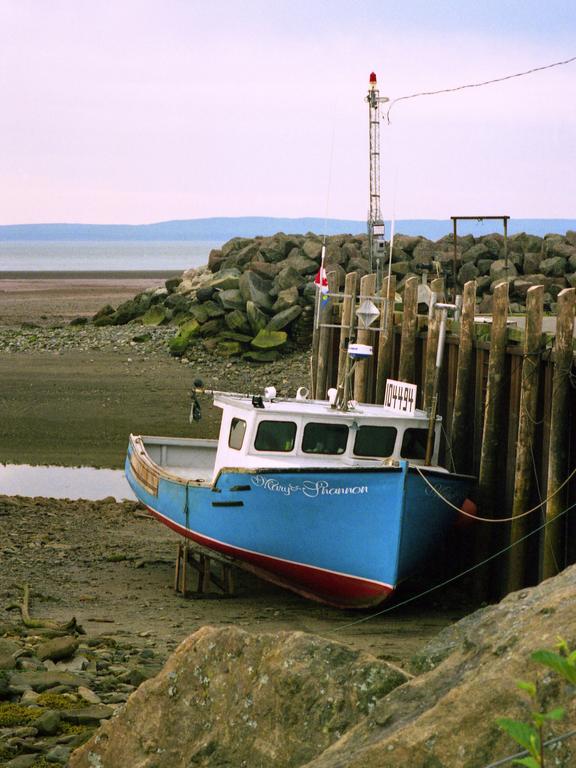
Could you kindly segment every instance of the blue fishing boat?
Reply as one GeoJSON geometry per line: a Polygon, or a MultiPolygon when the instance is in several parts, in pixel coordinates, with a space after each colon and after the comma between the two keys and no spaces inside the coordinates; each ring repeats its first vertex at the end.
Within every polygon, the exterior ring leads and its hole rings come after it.
{"type": "Polygon", "coordinates": [[[440,417],[430,426],[428,414],[407,401],[405,412],[398,408],[349,402],[344,410],[336,406],[335,398],[313,401],[302,388],[294,399],[278,398],[272,387],[261,397],[212,391],[215,405],[223,411],[218,440],[130,436],[125,475],[139,500],[164,524],[201,545],[234,559],[237,564],[271,581],[310,598],[340,607],[364,608],[382,603],[400,583],[438,554],[440,546],[454,524],[474,478],[451,473],[439,465],[440,417]]]}

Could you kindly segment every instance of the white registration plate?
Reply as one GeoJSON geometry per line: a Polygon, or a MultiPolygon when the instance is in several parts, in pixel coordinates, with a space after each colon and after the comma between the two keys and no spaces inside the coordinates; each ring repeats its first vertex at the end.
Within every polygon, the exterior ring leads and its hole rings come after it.
{"type": "Polygon", "coordinates": [[[414,414],[416,405],[417,385],[393,380],[387,380],[384,399],[384,407],[388,409],[406,414],[414,414]]]}

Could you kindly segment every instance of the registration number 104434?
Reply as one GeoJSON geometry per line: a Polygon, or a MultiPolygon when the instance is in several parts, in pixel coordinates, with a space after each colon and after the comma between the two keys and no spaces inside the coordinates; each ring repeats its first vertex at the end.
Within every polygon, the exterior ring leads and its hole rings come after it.
{"type": "Polygon", "coordinates": [[[417,389],[417,385],[387,379],[383,407],[399,412],[412,414],[415,413],[417,389]]]}

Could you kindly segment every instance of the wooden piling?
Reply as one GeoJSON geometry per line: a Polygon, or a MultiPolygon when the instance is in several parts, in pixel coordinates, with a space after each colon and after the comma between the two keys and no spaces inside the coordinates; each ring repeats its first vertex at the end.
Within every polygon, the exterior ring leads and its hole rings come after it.
{"type": "MultiPolygon", "coordinates": [[[[326,327],[326,324],[331,324],[333,316],[334,299],[330,298],[328,302],[323,305],[321,301],[319,312],[319,320],[320,326],[318,330],[318,347],[317,368],[314,395],[315,399],[325,399],[327,389],[330,384],[330,360],[332,349],[332,341],[333,329],[326,327]]],[[[329,293],[336,293],[338,289],[338,277],[336,272],[327,273],[328,289],[329,293]]]]}
{"type": "Polygon", "coordinates": [[[392,378],[394,331],[394,311],[396,287],[396,277],[392,276],[384,278],[381,292],[382,302],[381,306],[380,329],[378,344],[378,351],[375,398],[375,403],[380,404],[384,402],[384,395],[387,378],[392,378]]]}
{"type": "Polygon", "coordinates": [[[516,518],[512,523],[510,541],[513,547],[510,551],[507,581],[507,591],[518,590],[525,586],[528,543],[524,538],[529,530],[530,519],[526,516],[520,517],[530,507],[534,472],[534,443],[538,404],[539,364],[539,357],[542,348],[543,286],[533,286],[527,291],[526,312],[519,415],[512,509],[512,516],[516,518]]]}
{"type": "Polygon", "coordinates": [[[552,391],[552,402],[548,472],[546,516],[547,526],[544,530],[542,561],[542,578],[547,578],[556,574],[564,567],[563,534],[565,523],[564,517],[558,517],[565,508],[566,502],[566,487],[558,490],[568,475],[568,399],[570,384],[569,379],[573,356],[573,341],[576,300],[576,289],[568,288],[561,291],[558,296],[558,311],[555,343],[554,348],[554,367],[552,391]]]}
{"type": "Polygon", "coordinates": [[[398,380],[410,383],[415,383],[416,374],[415,359],[415,344],[417,325],[417,300],[419,280],[417,277],[411,277],[406,281],[404,290],[403,301],[403,310],[401,344],[398,380]]]}
{"type": "MultiPolygon", "coordinates": [[[[501,505],[497,514],[496,507],[498,487],[499,453],[501,443],[507,433],[502,429],[504,421],[505,371],[508,305],[508,283],[503,283],[494,288],[492,323],[488,364],[487,385],[480,456],[478,492],[480,515],[486,518],[504,517],[504,510],[501,505]]],[[[476,531],[476,560],[481,561],[493,552],[493,539],[498,535],[491,529],[495,527],[486,522],[476,531]]],[[[490,594],[489,580],[490,570],[485,569],[478,573],[475,582],[475,591],[477,599],[486,599],[490,594]]]]}
{"type": "MultiPolygon", "coordinates": [[[[428,411],[430,407],[436,364],[436,355],[437,351],[441,317],[440,312],[432,309],[429,315],[426,342],[425,381],[424,381],[422,406],[424,410],[428,411]]],[[[444,282],[442,278],[437,278],[431,281],[430,287],[433,294],[435,294],[436,301],[442,301],[444,297],[444,282]]]]}
{"type": "Polygon", "coordinates": [[[471,453],[470,442],[473,438],[470,429],[470,424],[472,413],[473,394],[472,390],[473,376],[474,340],[475,334],[474,325],[476,294],[476,281],[469,281],[464,285],[462,311],[460,322],[460,327],[458,357],[454,403],[451,428],[451,454],[457,472],[470,472],[471,453]]]}
{"type": "Polygon", "coordinates": [[[488,369],[488,379],[486,401],[484,411],[484,423],[480,461],[479,488],[482,506],[481,514],[485,517],[493,517],[496,488],[496,481],[498,465],[498,452],[502,435],[502,418],[505,392],[504,385],[505,358],[507,334],[508,300],[508,283],[503,283],[494,288],[493,303],[493,310],[488,369]]]}
{"type": "MultiPolygon", "coordinates": [[[[367,402],[370,391],[371,376],[373,369],[373,359],[370,358],[360,362],[355,370],[354,379],[354,399],[360,402],[367,402]]],[[[375,295],[376,285],[376,277],[375,272],[362,277],[360,283],[360,296],[359,301],[361,306],[363,301],[375,295]]],[[[374,330],[363,329],[358,326],[357,341],[360,344],[373,345],[374,330]]]]}
{"type": "Polygon", "coordinates": [[[337,388],[340,393],[344,388],[344,379],[347,369],[347,350],[348,342],[352,337],[355,325],[356,295],[357,297],[357,272],[351,272],[346,275],[344,290],[344,297],[342,306],[341,321],[342,326],[340,334],[337,380],[337,388]]]}

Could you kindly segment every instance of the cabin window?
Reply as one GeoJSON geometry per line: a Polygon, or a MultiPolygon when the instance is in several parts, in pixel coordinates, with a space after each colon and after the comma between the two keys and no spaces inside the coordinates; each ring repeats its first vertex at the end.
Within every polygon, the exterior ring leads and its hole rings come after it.
{"type": "Polygon", "coordinates": [[[306,453],[338,455],[343,454],[346,448],[348,437],[348,426],[339,424],[315,423],[308,423],[305,425],[302,443],[302,451],[306,453]]]}
{"type": "Polygon", "coordinates": [[[393,453],[397,435],[397,430],[395,427],[367,426],[360,426],[356,434],[354,446],[354,454],[359,456],[374,457],[378,457],[382,458],[391,456],[393,453]]]}
{"type": "Polygon", "coordinates": [[[288,422],[267,420],[259,422],[258,428],[254,445],[255,449],[259,451],[288,452],[293,451],[296,432],[296,424],[292,422],[288,422]]]}
{"type": "Polygon", "coordinates": [[[401,456],[404,458],[420,460],[426,458],[426,452],[428,429],[408,428],[404,432],[401,449],[401,456]]]}
{"type": "Polygon", "coordinates": [[[238,450],[242,449],[242,446],[246,430],[246,421],[238,418],[233,418],[231,424],[228,443],[229,447],[238,450]]]}

